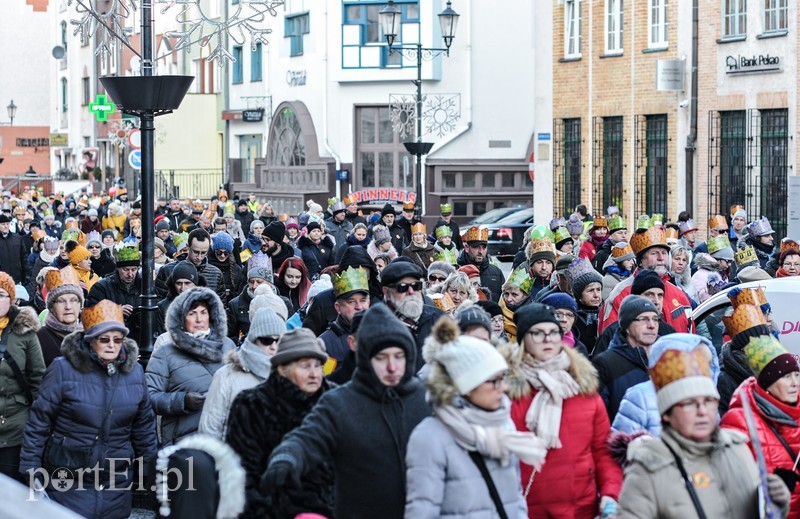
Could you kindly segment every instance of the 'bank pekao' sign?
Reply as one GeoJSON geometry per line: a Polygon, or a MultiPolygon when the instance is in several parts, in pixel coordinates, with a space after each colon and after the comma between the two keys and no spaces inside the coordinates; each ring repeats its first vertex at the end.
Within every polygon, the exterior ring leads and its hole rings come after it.
{"type": "Polygon", "coordinates": [[[780,57],[767,54],[759,54],[757,55],[748,56],[736,55],[737,56],[729,55],[725,58],[726,73],[732,75],[782,72],[780,57]]]}

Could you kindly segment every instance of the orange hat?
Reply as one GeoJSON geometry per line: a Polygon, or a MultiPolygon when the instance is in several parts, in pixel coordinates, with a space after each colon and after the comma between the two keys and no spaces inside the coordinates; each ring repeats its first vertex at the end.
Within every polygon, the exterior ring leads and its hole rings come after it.
{"type": "Polygon", "coordinates": [[[469,264],[471,265],[466,265],[459,268],[458,271],[466,274],[468,278],[476,277],[480,277],[480,271],[477,266],[469,264]]]}

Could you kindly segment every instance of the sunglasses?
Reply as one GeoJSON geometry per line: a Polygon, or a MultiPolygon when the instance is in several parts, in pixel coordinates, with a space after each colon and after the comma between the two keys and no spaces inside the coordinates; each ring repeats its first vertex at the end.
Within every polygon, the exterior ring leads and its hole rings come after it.
{"type": "Polygon", "coordinates": [[[228,251],[224,250],[216,250],[215,252],[216,256],[228,256],[230,253],[228,251]]]}
{"type": "Polygon", "coordinates": [[[260,337],[255,340],[265,346],[270,346],[275,343],[279,342],[279,337],[260,337]]]}
{"type": "MultiPolygon", "coordinates": [[[[101,344],[108,344],[112,342],[112,338],[107,336],[102,336],[97,338],[97,341],[101,344]]],[[[124,340],[124,338],[115,338],[114,337],[113,342],[115,345],[119,345],[123,344],[124,340]]]]}
{"type": "Polygon", "coordinates": [[[446,280],[448,278],[432,275],[428,277],[428,280],[432,282],[442,282],[446,280]]]}
{"type": "Polygon", "coordinates": [[[416,292],[420,292],[423,287],[423,281],[418,281],[410,283],[398,283],[394,285],[389,286],[399,293],[406,293],[409,289],[413,289],[416,292]]]}
{"type": "Polygon", "coordinates": [[[98,249],[102,248],[98,245],[92,245],[88,246],[88,249],[98,249]]]}

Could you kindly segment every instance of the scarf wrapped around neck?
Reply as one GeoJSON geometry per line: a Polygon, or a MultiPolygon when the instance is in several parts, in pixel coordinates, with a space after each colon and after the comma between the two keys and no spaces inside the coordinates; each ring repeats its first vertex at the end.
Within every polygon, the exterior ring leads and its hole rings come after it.
{"type": "Polygon", "coordinates": [[[502,406],[494,411],[487,411],[473,405],[458,395],[450,405],[434,406],[434,413],[452,435],[458,445],[468,451],[476,451],[485,457],[499,460],[503,466],[507,466],[510,460],[510,455],[514,454],[524,463],[534,466],[537,471],[541,468],[547,453],[544,441],[531,432],[519,432],[514,430],[510,420],[510,400],[504,396],[502,406]]]}
{"type": "Polygon", "coordinates": [[[543,361],[536,360],[530,354],[525,354],[520,367],[525,379],[538,391],[526,414],[525,421],[527,428],[545,441],[548,448],[560,448],[562,445],[559,438],[563,401],[577,395],[580,389],[579,385],[567,371],[570,366],[570,359],[566,352],[562,350],[559,354],[549,360],[543,361]]]}
{"type": "Polygon", "coordinates": [[[57,319],[53,312],[49,312],[45,318],[44,326],[52,331],[62,338],[75,331],[83,330],[83,326],[79,318],[71,325],[65,324],[57,319]]]}

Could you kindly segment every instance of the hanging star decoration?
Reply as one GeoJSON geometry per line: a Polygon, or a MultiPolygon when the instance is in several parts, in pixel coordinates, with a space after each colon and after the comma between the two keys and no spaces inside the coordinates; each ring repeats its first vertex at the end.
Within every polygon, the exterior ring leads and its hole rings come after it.
{"type": "Polygon", "coordinates": [[[124,29],[127,20],[136,9],[136,3],[132,0],[66,0],[67,6],[71,7],[75,2],[78,19],[73,19],[69,22],[76,27],[72,35],[80,35],[81,41],[88,41],[97,35],[97,46],[95,50],[95,55],[104,58],[116,50],[120,44],[128,44],[128,37],[124,29]]]}
{"type": "Polygon", "coordinates": [[[267,19],[267,14],[277,18],[277,7],[285,4],[284,0],[243,0],[230,6],[232,11],[227,18],[212,16],[201,7],[202,0],[158,0],[157,3],[164,5],[160,13],[165,13],[174,6],[179,6],[179,12],[176,13],[175,20],[184,29],[165,32],[166,36],[178,39],[174,49],[189,51],[193,45],[198,44],[202,47],[207,47],[211,50],[208,57],[210,61],[216,60],[219,66],[235,61],[235,56],[224,46],[226,34],[235,45],[244,45],[249,35],[252,50],[255,50],[259,43],[268,44],[267,36],[273,31],[263,26],[267,19]]]}

